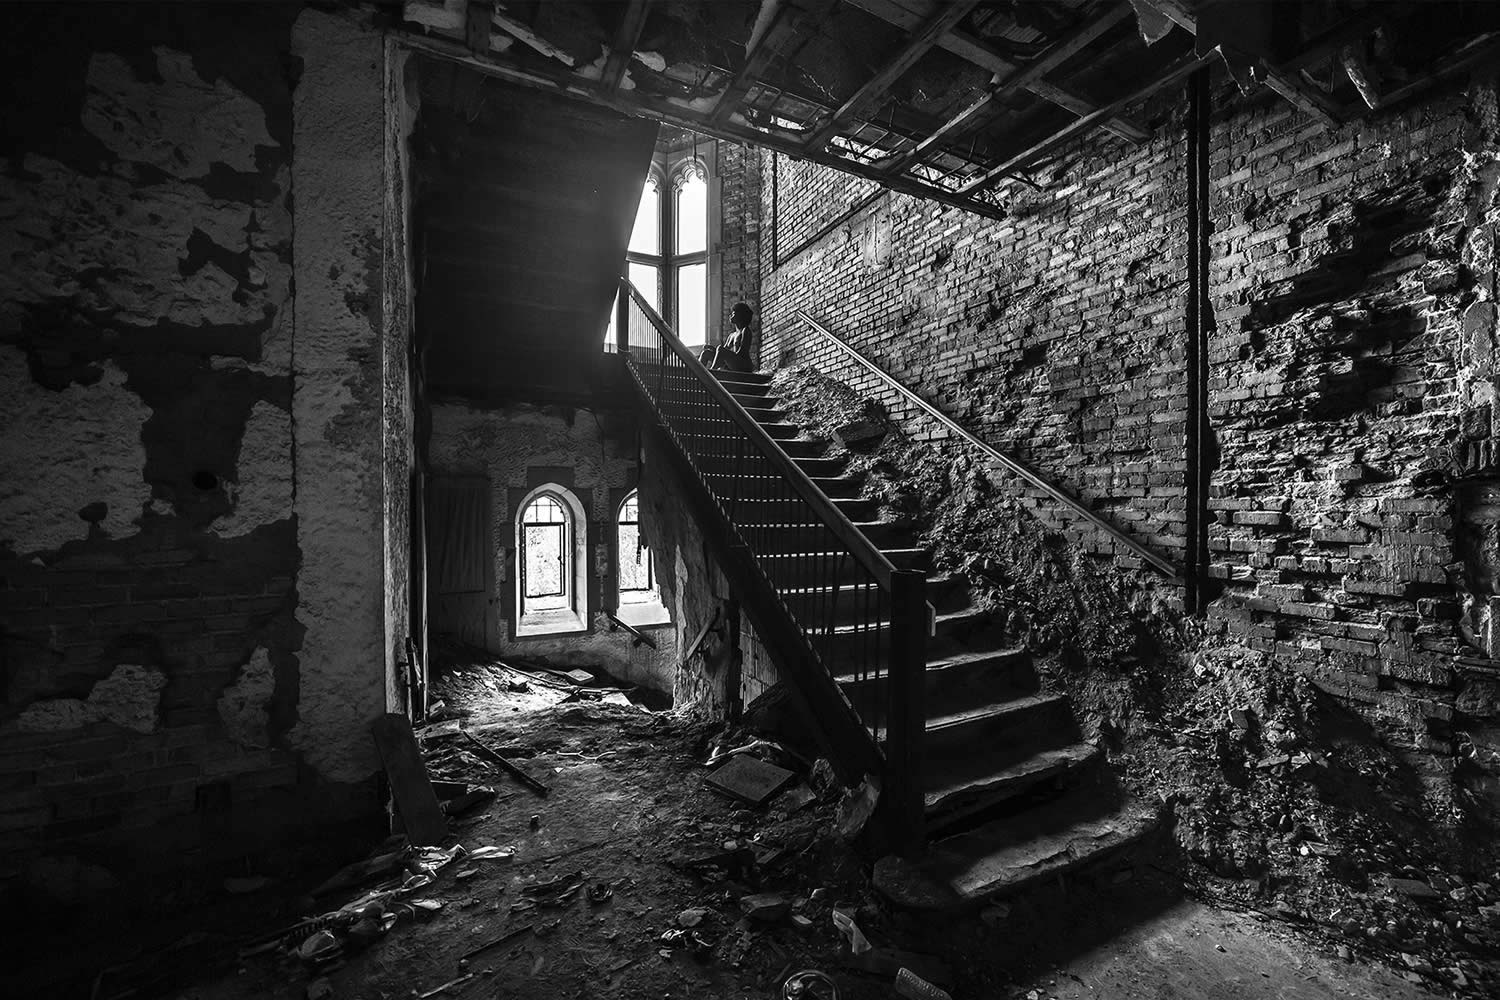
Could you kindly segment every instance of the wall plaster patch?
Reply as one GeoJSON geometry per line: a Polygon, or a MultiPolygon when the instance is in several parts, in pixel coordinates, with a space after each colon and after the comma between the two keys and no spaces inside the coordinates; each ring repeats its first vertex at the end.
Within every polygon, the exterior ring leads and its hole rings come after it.
{"type": "Polygon", "coordinates": [[[291,517],[293,501],[292,430],[290,413],[261,399],[255,403],[247,420],[241,441],[230,493],[234,506],[231,512],[214,521],[213,530],[222,537],[239,537],[255,529],[291,517]]]}
{"type": "Polygon", "coordinates": [[[96,53],[90,61],[82,120],[84,127],[121,158],[151,165],[181,179],[207,176],[213,163],[223,163],[241,172],[256,172],[256,147],[278,147],[267,128],[265,110],[222,78],[208,84],[195,72],[191,55],[158,45],[154,50],[159,80],[142,82],[123,58],[113,53],[96,53]]]}
{"type": "Polygon", "coordinates": [[[24,732],[50,732],[79,728],[92,722],[107,721],[141,733],[153,733],[160,725],[159,710],[160,695],[167,682],[165,674],[157,668],[121,663],[106,677],[96,682],[86,699],[47,699],[28,706],[17,719],[18,727],[24,732]]]}
{"type": "Polygon", "coordinates": [[[242,746],[252,748],[264,748],[270,745],[268,730],[269,715],[268,706],[275,689],[274,671],[266,648],[257,648],[235,682],[224,689],[217,703],[217,711],[230,737],[242,746]]]}
{"type": "Polygon", "coordinates": [[[101,501],[108,509],[99,526],[114,539],[130,535],[152,492],[143,477],[146,456],[140,429],[152,412],[139,397],[125,388],[126,374],[109,361],[102,362],[103,377],[91,387],[72,385],[61,391],[48,390],[31,379],[25,354],[12,345],[0,345],[0,425],[6,430],[0,437],[0,546],[22,554],[57,551],[64,543],[85,538],[90,526],[78,516],[81,508],[101,501]]]}

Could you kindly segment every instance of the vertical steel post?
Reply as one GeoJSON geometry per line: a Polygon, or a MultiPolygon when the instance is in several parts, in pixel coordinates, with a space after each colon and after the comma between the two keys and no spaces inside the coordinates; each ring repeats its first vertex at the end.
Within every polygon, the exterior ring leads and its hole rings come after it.
{"type": "Polygon", "coordinates": [[[1185,573],[1187,610],[1194,615],[1203,613],[1210,598],[1208,541],[1211,433],[1208,414],[1209,332],[1212,324],[1209,302],[1209,238],[1211,230],[1209,175],[1210,140],[1209,70],[1205,67],[1191,74],[1188,87],[1187,158],[1188,295],[1186,305],[1186,348],[1185,357],[1187,396],[1186,449],[1186,530],[1185,573]]]}
{"type": "Polygon", "coordinates": [[[887,786],[884,793],[890,796],[896,850],[904,856],[915,857],[921,853],[925,840],[924,769],[926,637],[926,575],[924,571],[898,570],[891,576],[891,645],[887,667],[887,786]]]}

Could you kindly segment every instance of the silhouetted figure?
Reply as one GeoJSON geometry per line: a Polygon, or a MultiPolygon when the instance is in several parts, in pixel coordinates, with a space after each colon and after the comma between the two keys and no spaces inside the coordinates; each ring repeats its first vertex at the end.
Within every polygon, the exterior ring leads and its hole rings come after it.
{"type": "Polygon", "coordinates": [[[750,354],[750,327],[754,314],[753,307],[742,301],[735,304],[731,313],[733,330],[720,346],[704,348],[700,360],[711,369],[721,369],[739,372],[749,372],[753,370],[750,354]]]}

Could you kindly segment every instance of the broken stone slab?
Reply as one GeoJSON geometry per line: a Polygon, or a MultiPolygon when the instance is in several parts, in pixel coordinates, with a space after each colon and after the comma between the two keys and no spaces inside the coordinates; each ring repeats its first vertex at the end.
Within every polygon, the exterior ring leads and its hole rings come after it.
{"type": "Polygon", "coordinates": [[[884,438],[888,430],[884,422],[875,419],[863,418],[847,422],[834,429],[833,434],[840,444],[847,448],[854,449],[873,444],[884,438]]]}
{"type": "Polygon", "coordinates": [[[1231,723],[1242,732],[1250,732],[1254,728],[1256,719],[1253,711],[1247,708],[1231,709],[1229,714],[1231,723]]]}
{"type": "Polygon", "coordinates": [[[742,897],[739,902],[740,908],[748,919],[766,923],[774,923],[785,919],[790,913],[790,901],[786,896],[775,893],[759,893],[742,897]]]}
{"type": "Polygon", "coordinates": [[[702,908],[690,908],[682,910],[678,915],[677,923],[680,928],[693,928],[702,923],[709,911],[702,908]]]}
{"type": "Polygon", "coordinates": [[[717,770],[710,774],[706,780],[711,787],[731,797],[752,805],[761,805],[796,777],[791,771],[766,763],[748,755],[742,754],[735,756],[717,770]]]}
{"type": "Polygon", "coordinates": [[[1387,877],[1386,882],[1388,889],[1419,901],[1435,900],[1439,898],[1439,893],[1426,883],[1415,879],[1387,877]]]}

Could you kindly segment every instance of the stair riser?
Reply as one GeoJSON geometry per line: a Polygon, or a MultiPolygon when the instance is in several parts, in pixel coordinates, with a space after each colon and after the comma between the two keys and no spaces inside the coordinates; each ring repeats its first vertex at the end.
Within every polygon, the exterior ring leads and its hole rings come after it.
{"type": "MultiPolygon", "coordinates": [[[[991,659],[925,671],[925,701],[928,717],[936,717],[969,705],[987,703],[1035,692],[1040,685],[1028,656],[1018,652],[999,654],[991,659]]],[[[886,679],[882,676],[841,685],[855,707],[884,704],[886,679]]]]}
{"type": "Polygon", "coordinates": [[[1038,748],[1059,745],[1079,738],[1067,699],[1059,699],[1024,710],[980,718],[930,731],[926,735],[924,749],[928,759],[935,767],[944,758],[969,756],[975,753],[1032,747],[1038,748]]]}
{"type": "Polygon", "coordinates": [[[1016,781],[994,784],[978,789],[966,789],[928,803],[926,814],[928,836],[936,836],[957,826],[965,819],[1017,796],[1035,792],[1042,787],[1054,795],[1061,795],[1072,789],[1097,781],[1104,766],[1105,755],[1100,754],[1081,763],[1056,766],[1029,774],[1016,781]]]}

